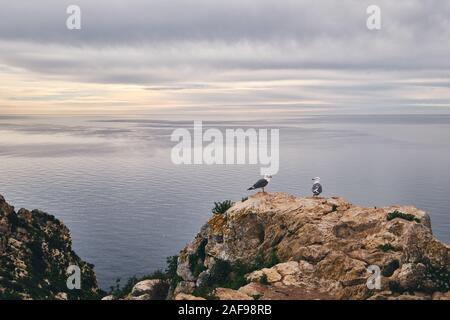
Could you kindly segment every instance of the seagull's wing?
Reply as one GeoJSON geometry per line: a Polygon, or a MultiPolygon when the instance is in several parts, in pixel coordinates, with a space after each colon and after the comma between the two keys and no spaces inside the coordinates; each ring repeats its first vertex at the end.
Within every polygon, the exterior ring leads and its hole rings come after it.
{"type": "Polygon", "coordinates": [[[312,188],[312,192],[315,194],[319,194],[322,193],[322,187],[320,183],[315,183],[312,188]]]}
{"type": "Polygon", "coordinates": [[[256,188],[261,188],[265,187],[268,183],[268,181],[264,179],[261,179],[257,181],[253,186],[253,188],[258,189],[256,188]]]}

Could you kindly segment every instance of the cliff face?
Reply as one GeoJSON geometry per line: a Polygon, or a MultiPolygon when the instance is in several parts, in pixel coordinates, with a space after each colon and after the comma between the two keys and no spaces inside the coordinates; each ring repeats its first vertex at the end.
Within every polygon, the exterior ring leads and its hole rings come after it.
{"type": "Polygon", "coordinates": [[[193,295],[214,296],[220,299],[430,299],[449,299],[450,271],[449,246],[438,241],[432,235],[430,217],[425,212],[409,206],[396,206],[381,208],[366,208],[355,206],[340,198],[298,198],[282,193],[257,193],[245,201],[237,203],[224,214],[216,214],[205,224],[192,242],[179,255],[177,273],[182,279],[173,293],[176,299],[193,299],[193,295]],[[368,289],[369,267],[380,270],[380,288],[368,289]]]}
{"type": "Polygon", "coordinates": [[[0,195],[0,299],[90,299],[97,298],[99,289],[98,288],[93,266],[81,260],[71,248],[71,238],[68,228],[61,222],[52,216],[38,210],[30,211],[22,209],[17,212],[0,195]],[[66,272],[69,265],[77,265],[81,271],[81,289],[68,290],[66,283],[68,276],[66,272]]]}

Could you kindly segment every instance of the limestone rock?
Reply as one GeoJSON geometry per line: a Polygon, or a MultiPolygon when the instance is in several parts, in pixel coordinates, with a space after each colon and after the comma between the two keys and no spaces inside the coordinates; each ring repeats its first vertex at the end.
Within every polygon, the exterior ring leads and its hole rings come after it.
{"type": "Polygon", "coordinates": [[[265,275],[263,271],[261,270],[257,270],[255,271],[254,271],[248,275],[247,276],[246,278],[248,282],[261,282],[263,278],[265,275]]]}
{"type": "Polygon", "coordinates": [[[131,295],[125,298],[127,299],[124,300],[134,300],[138,301],[149,300],[156,300],[154,299],[153,299],[152,295],[146,293],[141,295],[135,296],[131,296],[131,295]]]}
{"type": "Polygon", "coordinates": [[[179,282],[174,290],[174,293],[173,293],[175,296],[180,293],[189,294],[191,294],[194,290],[196,286],[194,282],[186,281],[182,281],[180,282],[179,282]]]}
{"type": "MultiPolygon", "coordinates": [[[[262,299],[367,299],[403,299],[410,299],[410,295],[422,299],[430,298],[433,292],[449,292],[449,275],[450,271],[449,246],[433,238],[430,215],[412,206],[390,206],[382,208],[367,208],[354,205],[338,197],[327,198],[315,197],[298,198],[284,193],[264,193],[260,192],[249,197],[246,201],[237,203],[224,214],[213,216],[202,228],[195,238],[180,254],[177,273],[185,281],[201,283],[205,274],[212,275],[216,261],[226,261],[231,267],[231,277],[233,273],[233,266],[245,265],[250,270],[246,276],[247,284],[237,291],[242,294],[263,294],[262,299]],[[371,274],[368,270],[368,266],[377,266],[380,271],[381,289],[369,289],[366,284],[371,274]],[[388,215],[396,211],[407,214],[388,220],[388,215]],[[414,219],[405,219],[410,214],[414,219]]],[[[236,292],[218,290],[222,296],[231,295],[236,292]]]]}
{"type": "Polygon", "coordinates": [[[450,300],[450,291],[445,293],[441,292],[435,292],[432,296],[432,300],[450,300]]]}
{"type": "Polygon", "coordinates": [[[175,300],[206,300],[205,298],[193,296],[193,295],[182,293],[180,293],[175,296],[175,300]]]}
{"type": "Polygon", "coordinates": [[[168,293],[168,284],[163,281],[159,279],[151,279],[149,280],[145,280],[137,283],[133,288],[130,295],[130,299],[134,299],[139,298],[139,300],[161,300],[165,299],[168,293]]]}
{"type": "Polygon", "coordinates": [[[279,281],[283,278],[282,277],[278,272],[276,268],[264,268],[261,270],[265,275],[268,283],[274,283],[279,281]]]}
{"type": "Polygon", "coordinates": [[[402,265],[402,266],[398,275],[399,283],[401,287],[405,290],[411,290],[417,287],[417,285],[421,283],[425,275],[426,269],[425,265],[421,264],[406,263],[402,265]]]}
{"type": "Polygon", "coordinates": [[[259,283],[252,282],[240,288],[239,289],[238,291],[246,295],[255,299],[259,299],[259,297],[263,296],[265,291],[267,290],[267,286],[264,285],[259,283]]]}
{"type": "Polygon", "coordinates": [[[239,291],[226,288],[217,288],[215,291],[214,295],[220,300],[254,300],[251,297],[239,291]]]}
{"type": "Polygon", "coordinates": [[[290,275],[297,274],[301,271],[300,270],[298,262],[294,261],[288,261],[290,262],[281,263],[276,265],[275,268],[278,272],[281,275],[285,277],[285,276],[290,275]]]}

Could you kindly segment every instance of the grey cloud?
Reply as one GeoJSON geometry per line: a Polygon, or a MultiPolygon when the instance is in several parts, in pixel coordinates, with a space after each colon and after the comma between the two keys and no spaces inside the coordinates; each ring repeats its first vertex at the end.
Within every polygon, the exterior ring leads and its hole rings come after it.
{"type": "MultiPolygon", "coordinates": [[[[303,1],[299,0],[225,0],[221,1],[199,0],[109,1],[70,0],[12,1],[0,0],[0,69],[19,68],[48,77],[84,82],[138,84],[148,91],[173,92],[179,97],[194,103],[241,102],[243,106],[251,101],[267,102],[308,99],[337,104],[369,105],[403,101],[405,92],[430,88],[448,89],[448,73],[450,69],[450,2],[437,0],[380,0],[376,1],[342,0],[303,1]],[[265,93],[258,89],[230,94],[221,90],[221,82],[249,81],[250,82],[288,80],[314,79],[334,81],[333,85],[325,83],[303,87],[300,93],[296,87],[268,87],[265,93]],[[365,26],[367,5],[377,3],[382,8],[382,30],[370,33],[365,26]],[[82,10],[82,31],[70,31],[65,28],[66,9],[69,4],[78,4],[82,10]],[[211,89],[211,94],[201,92],[194,96],[185,89],[211,89]],[[364,95],[369,96],[364,104],[364,95]]],[[[450,96],[447,90],[446,97],[436,97],[436,102],[450,96]]]]}

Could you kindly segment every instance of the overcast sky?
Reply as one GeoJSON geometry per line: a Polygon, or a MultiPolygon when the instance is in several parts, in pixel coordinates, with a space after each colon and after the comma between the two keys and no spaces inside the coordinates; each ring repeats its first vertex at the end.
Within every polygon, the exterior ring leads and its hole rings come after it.
{"type": "Polygon", "coordinates": [[[434,0],[339,0],[294,0],[150,0],[146,1],[66,0],[15,1],[0,0],[0,113],[82,113],[151,112],[162,113],[199,112],[236,114],[283,113],[450,113],[450,1],[434,0]],[[369,31],[366,26],[366,9],[371,3],[381,7],[382,28],[378,31],[369,31]],[[71,3],[81,7],[82,30],[67,30],[66,25],[66,9],[71,3]]]}

